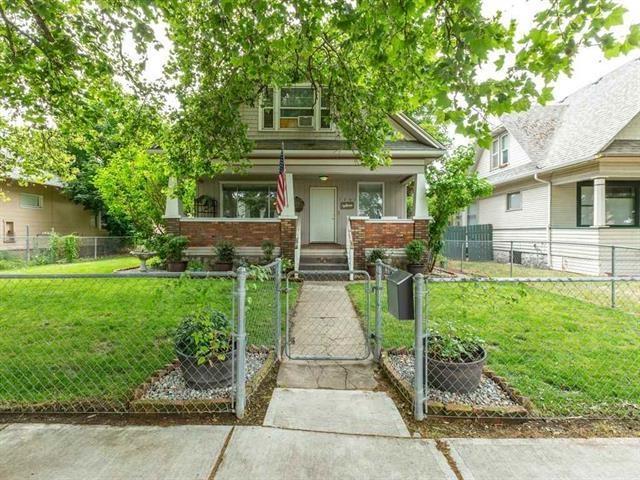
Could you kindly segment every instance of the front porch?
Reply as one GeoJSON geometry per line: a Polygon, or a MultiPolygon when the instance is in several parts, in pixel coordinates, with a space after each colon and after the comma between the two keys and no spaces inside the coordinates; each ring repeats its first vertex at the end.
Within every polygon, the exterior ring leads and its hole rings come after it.
{"type": "Polygon", "coordinates": [[[202,178],[198,183],[197,200],[190,214],[186,216],[178,199],[168,198],[165,216],[168,231],[189,237],[188,257],[213,257],[215,244],[223,240],[233,242],[237,256],[254,262],[262,257],[262,244],[266,239],[275,245],[274,254],[291,260],[297,270],[302,260],[304,264],[315,266],[325,263],[350,269],[364,269],[368,252],[374,248],[384,248],[394,262],[403,261],[405,244],[416,238],[427,239],[427,217],[425,180],[421,165],[410,173],[397,173],[388,167],[386,172],[353,175],[337,173],[330,175],[303,173],[286,173],[287,206],[279,217],[275,211],[274,205],[276,188],[275,175],[254,174],[244,175],[223,175],[214,179],[202,178]]]}

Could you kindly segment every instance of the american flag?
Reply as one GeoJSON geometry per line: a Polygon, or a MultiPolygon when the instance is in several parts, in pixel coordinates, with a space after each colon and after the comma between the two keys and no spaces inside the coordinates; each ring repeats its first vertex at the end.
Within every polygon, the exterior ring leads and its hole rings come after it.
{"type": "Polygon", "coordinates": [[[284,148],[284,142],[282,142],[281,149],[279,165],[279,170],[277,183],[276,202],[276,210],[279,215],[281,214],[287,204],[286,183],[285,173],[286,173],[285,161],[284,148]]]}

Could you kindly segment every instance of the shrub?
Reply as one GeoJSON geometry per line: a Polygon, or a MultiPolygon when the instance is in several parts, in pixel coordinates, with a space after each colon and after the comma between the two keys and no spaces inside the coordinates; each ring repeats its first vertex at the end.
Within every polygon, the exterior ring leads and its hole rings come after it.
{"type": "Polygon", "coordinates": [[[272,262],[274,257],[273,258],[273,253],[275,248],[275,244],[270,240],[264,240],[262,243],[261,247],[263,252],[264,258],[264,260],[268,263],[272,262]]]}
{"type": "Polygon", "coordinates": [[[368,263],[373,264],[375,264],[378,259],[383,260],[385,259],[387,255],[385,250],[380,248],[376,248],[371,250],[367,258],[368,263]]]}
{"type": "Polygon", "coordinates": [[[54,263],[63,260],[70,264],[79,257],[79,238],[73,234],[64,236],[59,235],[53,232],[50,236],[49,257],[49,262],[54,263]]]}
{"type": "Polygon", "coordinates": [[[428,353],[430,357],[443,361],[454,362],[459,363],[476,361],[481,357],[483,346],[485,342],[471,330],[458,328],[449,323],[440,328],[436,327],[431,329],[428,345],[428,353]]]}
{"type": "Polygon", "coordinates": [[[215,254],[219,262],[224,263],[233,263],[235,255],[235,247],[231,242],[226,240],[222,240],[216,245],[215,250],[215,254]]]}
{"type": "Polygon", "coordinates": [[[175,353],[196,358],[199,366],[214,358],[221,361],[226,360],[233,348],[233,330],[231,322],[224,313],[210,308],[206,308],[184,317],[177,329],[174,338],[175,353]]]}
{"type": "Polygon", "coordinates": [[[414,239],[407,244],[405,248],[405,252],[407,259],[410,264],[420,264],[424,257],[426,250],[426,244],[424,240],[414,239]]]}
{"type": "Polygon", "coordinates": [[[178,262],[182,260],[183,253],[186,248],[189,240],[184,236],[169,234],[164,234],[162,235],[158,235],[154,237],[149,241],[149,245],[155,250],[159,258],[164,262],[178,262]]]}

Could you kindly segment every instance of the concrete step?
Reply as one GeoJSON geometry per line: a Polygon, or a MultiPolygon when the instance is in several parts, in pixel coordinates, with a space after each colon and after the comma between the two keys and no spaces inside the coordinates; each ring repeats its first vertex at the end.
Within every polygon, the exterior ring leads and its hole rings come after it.
{"type": "Polygon", "coordinates": [[[342,263],[307,263],[301,261],[300,263],[299,270],[316,271],[331,271],[335,270],[344,271],[348,271],[348,265],[346,262],[342,263]]]}

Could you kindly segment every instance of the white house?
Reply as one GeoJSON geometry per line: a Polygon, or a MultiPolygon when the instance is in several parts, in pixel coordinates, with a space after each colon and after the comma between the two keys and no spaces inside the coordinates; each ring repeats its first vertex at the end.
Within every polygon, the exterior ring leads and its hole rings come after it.
{"type": "Polygon", "coordinates": [[[190,240],[188,254],[199,256],[213,255],[213,245],[222,240],[233,241],[240,256],[260,256],[262,241],[269,240],[275,244],[277,254],[313,266],[323,263],[338,267],[364,268],[366,255],[373,248],[382,247],[393,253],[401,253],[406,243],[415,238],[426,238],[428,216],[426,206],[424,169],[427,164],[443,155],[443,147],[406,115],[401,113],[389,115],[389,122],[397,134],[385,144],[392,158],[392,164],[372,171],[360,163],[357,151],[352,150],[330,118],[328,101],[310,85],[296,85],[287,87],[268,89],[257,106],[245,105],[240,108],[240,114],[247,127],[249,138],[254,141],[254,149],[248,156],[251,166],[243,176],[229,171],[215,178],[199,178],[197,200],[193,216],[184,215],[177,199],[168,199],[165,217],[169,231],[187,236],[190,240]],[[285,151],[288,206],[278,217],[274,206],[279,159],[282,143],[285,151]],[[413,211],[407,212],[407,187],[415,184],[416,200],[413,211]]]}
{"type": "Polygon", "coordinates": [[[615,250],[613,263],[610,245],[640,248],[640,59],[636,59],[555,104],[534,107],[527,112],[504,116],[499,127],[494,130],[492,148],[478,150],[475,170],[495,187],[492,196],[480,200],[468,210],[464,223],[493,224],[497,260],[505,257],[505,245],[515,242],[516,258],[524,263],[551,262],[552,268],[598,275],[640,273],[640,252],[620,248],[615,250]]]}

